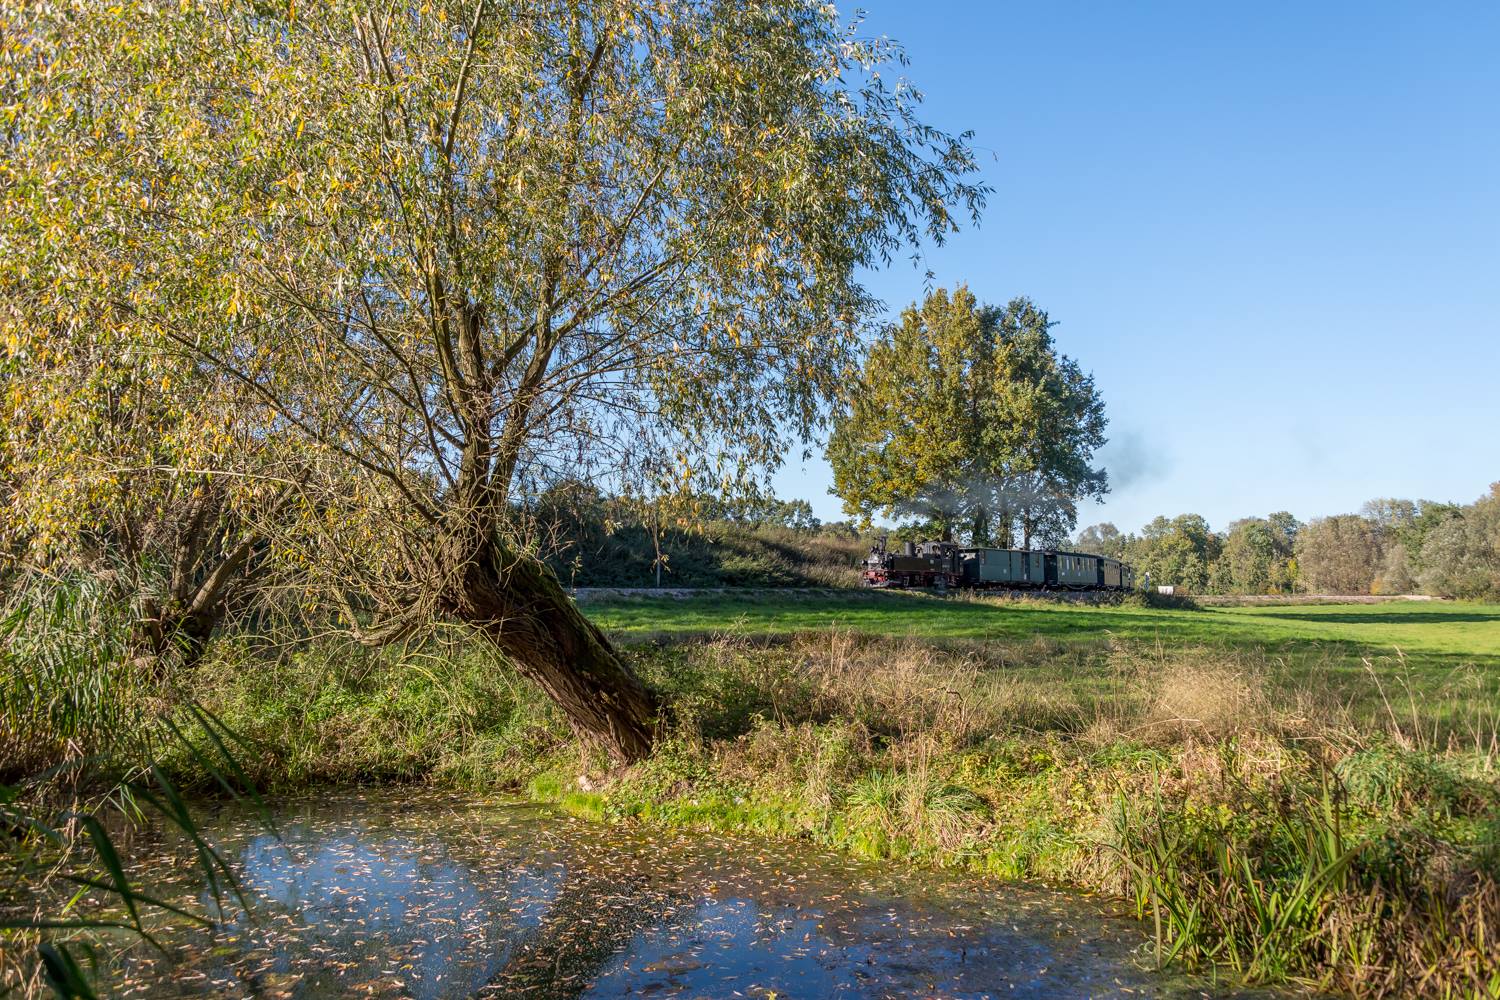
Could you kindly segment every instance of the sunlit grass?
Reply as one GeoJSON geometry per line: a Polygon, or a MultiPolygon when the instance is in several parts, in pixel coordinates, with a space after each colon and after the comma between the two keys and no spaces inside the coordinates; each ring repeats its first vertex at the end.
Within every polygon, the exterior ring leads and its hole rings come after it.
{"type": "Polygon", "coordinates": [[[722,632],[741,634],[783,633],[837,627],[875,634],[938,638],[1009,639],[1044,637],[1083,642],[1108,637],[1178,644],[1272,647],[1336,643],[1389,652],[1397,648],[1500,664],[1500,606],[1438,602],[1395,602],[1378,604],[1217,607],[1197,609],[1157,608],[1129,604],[1100,606],[1040,600],[941,599],[919,594],[857,593],[735,596],[718,594],[682,599],[630,598],[585,603],[586,614],[605,628],[622,636],[722,632]]]}
{"type": "Polygon", "coordinates": [[[919,594],[857,593],[741,596],[718,595],[681,599],[622,599],[585,603],[588,615],[624,642],[671,641],[703,636],[778,637],[833,628],[865,635],[921,639],[980,648],[1021,662],[1072,690],[1107,685],[1110,667],[1105,652],[1118,647],[1169,653],[1191,650],[1202,656],[1256,663],[1273,695],[1317,685],[1343,700],[1366,719],[1389,713],[1388,701],[1440,728],[1460,724],[1454,710],[1477,703],[1500,715],[1500,606],[1431,602],[1182,609],[1125,604],[1101,606],[1042,600],[941,599],[919,594]]]}

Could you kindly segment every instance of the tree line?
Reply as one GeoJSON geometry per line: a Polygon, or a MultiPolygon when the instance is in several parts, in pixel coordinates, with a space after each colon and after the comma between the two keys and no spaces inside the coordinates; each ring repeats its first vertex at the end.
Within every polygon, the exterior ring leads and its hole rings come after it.
{"type": "Polygon", "coordinates": [[[1237,520],[1218,533],[1200,515],[1158,516],[1136,533],[1122,533],[1110,522],[1086,527],[1072,541],[1078,549],[1129,561],[1143,580],[1148,573],[1152,585],[1176,585],[1195,593],[1248,594],[1324,593],[1348,595],[1422,593],[1441,597],[1478,600],[1500,600],[1500,485],[1499,481],[1471,504],[1384,498],[1368,501],[1359,512],[1315,518],[1303,524],[1287,511],[1237,520]]]}

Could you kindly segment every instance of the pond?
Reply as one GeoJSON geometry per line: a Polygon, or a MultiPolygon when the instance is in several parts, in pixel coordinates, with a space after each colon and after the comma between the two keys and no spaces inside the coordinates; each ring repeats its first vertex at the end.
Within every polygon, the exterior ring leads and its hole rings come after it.
{"type": "MultiPolygon", "coordinates": [[[[576,820],[542,808],[501,801],[390,791],[278,804],[275,835],[246,812],[227,808],[203,819],[204,834],[241,870],[250,911],[231,910],[216,931],[169,924],[158,934],[166,953],[137,943],[114,957],[107,993],[120,996],[405,997],[757,997],[1185,997],[1233,995],[1231,991],[1152,971],[1143,956],[1143,928],[1080,896],[977,878],[864,863],[804,846],[576,820]]],[[[139,876],[179,901],[210,907],[212,900],[184,848],[166,843],[140,854],[139,876]]]]}

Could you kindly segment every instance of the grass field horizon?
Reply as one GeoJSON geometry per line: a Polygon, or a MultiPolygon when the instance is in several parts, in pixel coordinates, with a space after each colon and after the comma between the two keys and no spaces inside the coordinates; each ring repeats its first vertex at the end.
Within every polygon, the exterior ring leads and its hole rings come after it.
{"type": "Polygon", "coordinates": [[[585,613],[606,631],[626,641],[648,636],[677,637],[693,634],[770,635],[838,628],[866,634],[925,638],[1012,641],[1045,638],[1071,642],[1121,640],[1243,648],[1254,645],[1271,650],[1337,644],[1350,653],[1417,656],[1500,667],[1500,605],[1436,602],[1159,608],[1128,604],[1103,606],[1039,600],[1003,600],[878,593],[770,595],[763,593],[742,595],[730,593],[674,598],[650,597],[607,598],[585,604],[585,613]]]}

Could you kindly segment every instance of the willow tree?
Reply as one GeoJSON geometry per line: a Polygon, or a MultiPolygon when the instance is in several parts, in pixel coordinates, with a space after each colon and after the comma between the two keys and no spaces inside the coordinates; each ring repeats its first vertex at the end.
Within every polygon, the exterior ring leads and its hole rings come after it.
{"type": "Polygon", "coordinates": [[[177,328],[219,332],[228,295],[223,252],[174,221],[198,208],[202,194],[164,181],[164,162],[133,139],[150,107],[151,58],[122,59],[97,85],[81,79],[90,69],[60,47],[88,36],[66,20],[79,13],[39,6],[0,12],[0,193],[0,488],[0,538],[11,561],[3,570],[54,578],[83,575],[103,582],[111,604],[132,613],[131,645],[159,673],[172,663],[192,663],[228,613],[242,604],[261,568],[267,541],[251,524],[288,493],[287,454],[277,452],[277,431],[260,414],[248,388],[175,345],[160,324],[168,314],[177,328]]]}
{"type": "Polygon", "coordinates": [[[961,531],[976,545],[1063,541],[1076,521],[1077,501],[1107,493],[1107,475],[1092,464],[1094,451],[1104,443],[1105,409],[1091,377],[1055,347],[1047,314],[1022,297],[1001,308],[983,305],[962,285],[951,294],[941,288],[908,309],[876,339],[856,376],[849,379],[827,448],[837,494],[843,499],[845,512],[869,518],[876,513],[931,523],[948,538],[961,531]]]}
{"type": "Polygon", "coordinates": [[[0,309],[0,324],[15,350],[0,376],[0,480],[7,514],[0,531],[14,564],[6,569],[53,578],[85,576],[102,584],[110,607],[130,616],[125,640],[133,656],[162,678],[174,667],[194,665],[225,618],[245,607],[264,571],[266,541],[247,516],[277,506],[291,482],[273,472],[272,449],[228,409],[238,395],[232,387],[206,383],[177,357],[95,342],[96,327],[77,328],[79,318],[60,306],[56,325],[23,328],[16,324],[16,299],[0,309]]]}
{"type": "MultiPolygon", "coordinates": [[[[602,634],[582,617],[513,531],[516,506],[559,474],[624,490],[646,475],[651,489],[722,490],[754,478],[815,429],[872,304],[857,275],[924,236],[939,239],[983,201],[964,138],[940,134],[916,118],[917,93],[881,74],[901,53],[840,23],[830,5],[809,1],[452,0],[380,7],[336,0],[319,4],[44,4],[25,28],[38,53],[14,114],[31,119],[23,141],[45,143],[83,176],[107,170],[126,175],[74,224],[130,234],[140,253],[191,246],[223,270],[220,322],[148,301],[121,306],[205,367],[246,387],[277,433],[296,433],[307,448],[299,502],[277,541],[307,573],[308,592],[338,594],[348,624],[373,640],[394,638],[437,616],[474,626],[558,701],[578,730],[625,759],[649,749],[655,703],[602,634]],[[151,217],[154,191],[169,192],[170,217],[151,217]]],[[[56,196],[77,182],[65,173],[32,197],[56,196]]]]}

